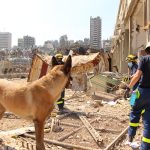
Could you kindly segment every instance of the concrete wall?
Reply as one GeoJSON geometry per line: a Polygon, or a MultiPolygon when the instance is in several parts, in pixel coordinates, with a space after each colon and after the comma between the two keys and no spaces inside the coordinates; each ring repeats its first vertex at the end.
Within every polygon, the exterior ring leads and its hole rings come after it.
{"type": "Polygon", "coordinates": [[[126,58],[128,54],[138,54],[139,51],[143,49],[148,41],[150,41],[150,0],[122,0],[119,7],[117,21],[116,19],[116,24],[114,34],[112,41],[113,41],[112,47],[113,57],[113,65],[116,65],[121,73],[126,73],[127,71],[127,63],[125,62],[125,58],[126,58]]]}

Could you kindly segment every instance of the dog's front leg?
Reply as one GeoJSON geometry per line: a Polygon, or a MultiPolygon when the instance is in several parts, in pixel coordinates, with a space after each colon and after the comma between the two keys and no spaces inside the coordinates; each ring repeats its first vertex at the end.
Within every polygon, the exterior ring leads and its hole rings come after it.
{"type": "Polygon", "coordinates": [[[36,137],[36,150],[45,150],[44,141],[44,121],[34,120],[35,129],[36,137]]]}

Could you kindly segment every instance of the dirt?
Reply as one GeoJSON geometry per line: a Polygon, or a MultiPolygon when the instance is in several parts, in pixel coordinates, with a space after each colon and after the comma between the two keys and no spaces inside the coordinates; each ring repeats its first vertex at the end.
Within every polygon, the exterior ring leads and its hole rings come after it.
{"type": "MultiPolygon", "coordinates": [[[[67,113],[71,114],[59,120],[60,124],[59,127],[61,127],[62,131],[45,133],[45,138],[51,140],[57,140],[61,137],[74,130],[79,127],[72,127],[64,125],[61,125],[61,122],[68,123],[80,126],[84,126],[81,120],[78,115],[82,115],[90,122],[98,117],[100,119],[91,124],[93,128],[101,129],[100,131],[96,130],[100,137],[103,141],[98,145],[89,132],[85,127],[80,130],[74,134],[71,135],[62,142],[87,147],[93,149],[104,149],[129,125],[129,115],[130,109],[129,102],[123,99],[117,100],[117,103],[111,103],[98,99],[93,100],[89,91],[87,93],[83,92],[77,92],[67,89],[66,92],[65,102],[65,106],[67,109],[67,113]]],[[[0,121],[0,131],[5,131],[22,128],[23,127],[33,126],[32,121],[27,120],[19,118],[20,117],[13,115],[7,116],[6,114],[0,121]]],[[[18,136],[13,138],[9,137],[1,137],[3,141],[3,147],[1,143],[1,147],[0,150],[4,149],[4,147],[8,146],[15,150],[27,149],[27,147],[32,147],[29,149],[35,149],[35,141],[29,138],[28,138],[18,136]]],[[[130,146],[125,145],[127,135],[125,135],[119,144],[115,146],[114,150],[131,150],[130,146]]],[[[64,150],[67,148],[62,148],[61,146],[57,146],[50,144],[46,144],[46,149],[57,150],[62,149],[60,150],[64,150]]],[[[142,126],[138,132],[135,140],[140,141],[142,126]]],[[[56,120],[57,104],[52,114],[52,118],[56,120]]],[[[17,78],[12,81],[22,83],[27,81],[24,79],[18,80],[17,78]]],[[[57,120],[58,122],[58,117],[57,120]]]]}

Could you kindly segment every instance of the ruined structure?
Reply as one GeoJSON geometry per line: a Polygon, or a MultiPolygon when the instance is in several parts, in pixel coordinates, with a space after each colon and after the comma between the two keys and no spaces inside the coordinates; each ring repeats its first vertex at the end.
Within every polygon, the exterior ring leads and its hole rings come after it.
{"type": "Polygon", "coordinates": [[[117,17],[114,34],[113,39],[112,49],[111,51],[113,54],[113,66],[117,66],[119,72],[126,73],[127,71],[127,65],[125,61],[126,56],[129,54],[133,54],[140,55],[145,46],[148,41],[150,41],[150,0],[120,0],[120,4],[117,17]]]}
{"type": "MultiPolygon", "coordinates": [[[[72,68],[71,75],[73,78],[72,88],[73,90],[82,91],[86,91],[87,87],[87,73],[91,72],[95,75],[101,72],[108,71],[109,67],[108,58],[107,59],[107,54],[101,53],[95,53],[93,54],[72,56],[72,68]]],[[[44,55],[43,56],[38,54],[34,56],[29,74],[28,79],[29,82],[31,82],[40,78],[48,72],[51,68],[51,60],[52,56],[44,55]]],[[[64,62],[67,57],[68,56],[66,56],[64,56],[64,62]]]]}
{"type": "Polygon", "coordinates": [[[1,60],[0,63],[0,78],[26,78],[28,75],[29,70],[31,62],[31,59],[29,58],[8,58],[5,60],[1,60]]]}

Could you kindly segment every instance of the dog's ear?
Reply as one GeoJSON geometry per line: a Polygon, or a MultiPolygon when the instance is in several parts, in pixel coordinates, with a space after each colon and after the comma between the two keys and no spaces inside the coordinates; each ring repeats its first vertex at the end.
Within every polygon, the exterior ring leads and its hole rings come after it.
{"type": "Polygon", "coordinates": [[[66,75],[69,73],[70,73],[72,65],[72,59],[70,55],[69,55],[64,65],[64,69],[63,70],[66,75]]]}
{"type": "Polygon", "coordinates": [[[53,56],[52,59],[51,64],[52,62],[52,67],[53,67],[57,65],[58,65],[57,59],[53,56]]]}

